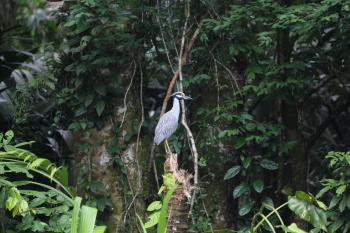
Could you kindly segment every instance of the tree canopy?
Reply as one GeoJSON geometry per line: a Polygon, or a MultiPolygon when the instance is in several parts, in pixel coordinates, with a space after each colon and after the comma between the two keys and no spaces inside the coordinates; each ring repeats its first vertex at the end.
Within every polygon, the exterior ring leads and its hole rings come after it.
{"type": "MultiPolygon", "coordinates": [[[[4,0],[0,15],[0,133],[0,206],[1,232],[73,232],[69,221],[76,222],[88,212],[96,217],[94,208],[98,209],[96,225],[107,225],[107,232],[248,232],[348,232],[349,189],[349,123],[350,0],[295,1],[291,0],[196,0],[136,1],[106,0],[24,1],[4,0]],[[164,146],[154,146],[154,130],[160,116],[172,107],[171,92],[182,91],[194,100],[182,104],[178,129],[168,140],[175,158],[165,154],[164,146]],[[181,224],[176,231],[176,215],[170,211],[176,204],[180,206],[181,224]],[[34,188],[32,183],[23,183],[24,176],[42,185],[34,188]]],[[[95,227],[95,231],[105,231],[104,227],[95,227]]],[[[94,231],[94,220],[89,228],[94,231]]]]}

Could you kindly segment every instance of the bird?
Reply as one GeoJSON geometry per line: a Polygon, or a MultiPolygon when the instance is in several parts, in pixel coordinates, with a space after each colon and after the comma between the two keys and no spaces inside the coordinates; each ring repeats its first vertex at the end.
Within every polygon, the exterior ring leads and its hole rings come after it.
{"type": "Polygon", "coordinates": [[[173,105],[171,109],[162,116],[160,118],[155,129],[154,142],[157,146],[158,145],[165,140],[165,149],[167,153],[171,153],[171,150],[167,141],[167,140],[176,130],[178,126],[178,122],[180,113],[180,100],[191,100],[192,98],[188,96],[187,96],[182,92],[175,92],[171,95],[173,98],[173,105]]]}

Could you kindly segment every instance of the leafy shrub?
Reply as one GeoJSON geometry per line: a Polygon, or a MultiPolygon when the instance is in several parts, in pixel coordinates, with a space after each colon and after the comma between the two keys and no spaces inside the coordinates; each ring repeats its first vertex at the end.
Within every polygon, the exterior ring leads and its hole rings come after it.
{"type": "MultiPolygon", "coordinates": [[[[12,219],[6,216],[1,217],[18,224],[14,226],[2,225],[9,232],[26,232],[30,231],[37,232],[92,233],[95,227],[95,221],[98,209],[85,206],[80,209],[81,198],[77,197],[73,202],[73,195],[69,188],[65,184],[65,178],[66,174],[63,172],[62,167],[58,167],[46,159],[39,157],[21,147],[32,144],[34,142],[27,142],[11,145],[14,134],[11,130],[4,134],[0,133],[0,208],[8,210],[12,215],[12,219]],[[80,213],[80,222],[78,224],[79,214],[80,213]],[[74,220],[70,221],[73,215],[74,220]],[[72,214],[73,204],[74,209],[72,214]]],[[[96,232],[104,232],[105,227],[96,227],[96,232]]]]}
{"type": "Polygon", "coordinates": [[[322,180],[323,189],[319,192],[317,196],[320,197],[326,196],[326,197],[330,198],[329,209],[329,213],[330,221],[328,227],[327,225],[328,232],[332,233],[337,232],[349,232],[350,224],[349,220],[350,216],[349,212],[350,208],[350,192],[349,188],[350,176],[350,152],[329,152],[326,157],[329,163],[329,166],[331,170],[331,178],[326,178],[322,180]]]}

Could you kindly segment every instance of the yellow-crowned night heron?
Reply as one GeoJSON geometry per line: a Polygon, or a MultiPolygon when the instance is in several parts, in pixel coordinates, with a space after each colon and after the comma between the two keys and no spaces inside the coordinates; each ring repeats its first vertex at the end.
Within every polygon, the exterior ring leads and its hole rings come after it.
{"type": "Polygon", "coordinates": [[[165,140],[165,148],[167,153],[171,152],[171,150],[167,141],[167,140],[176,130],[178,126],[178,122],[180,113],[180,102],[179,100],[183,99],[185,100],[192,99],[191,97],[187,96],[182,92],[176,92],[171,95],[172,97],[173,95],[173,104],[172,109],[164,114],[160,119],[155,129],[154,143],[158,145],[163,141],[165,140]]]}

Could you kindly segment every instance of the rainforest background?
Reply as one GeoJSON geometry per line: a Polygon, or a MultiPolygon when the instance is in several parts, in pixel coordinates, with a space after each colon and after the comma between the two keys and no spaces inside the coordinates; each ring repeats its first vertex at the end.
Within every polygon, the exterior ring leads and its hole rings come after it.
{"type": "Polygon", "coordinates": [[[0,232],[71,232],[72,203],[61,197],[65,186],[72,197],[81,196],[84,204],[98,209],[96,225],[107,225],[107,232],[140,232],[144,230],[139,220],[146,222],[150,214],[146,209],[153,201],[163,199],[157,193],[162,181],[165,154],[163,146],[153,147],[154,130],[171,80],[178,80],[171,92],[181,89],[194,100],[186,103],[186,121],[192,133],[198,155],[197,160],[186,129],[180,124],[178,130],[169,140],[173,152],[178,154],[178,166],[195,176],[195,200],[189,213],[187,232],[349,232],[350,186],[350,156],[349,151],[350,120],[350,0],[156,0],[0,0],[0,132],[0,155],[6,159],[0,160],[0,232]],[[46,178],[41,174],[32,175],[33,169],[44,169],[50,175],[46,178]],[[55,176],[62,186],[47,179],[51,174],[55,176]],[[15,156],[20,161],[9,163],[8,156],[15,156]],[[36,186],[23,180],[40,183],[47,186],[36,186]],[[48,160],[56,165],[42,167],[48,160]]]}

